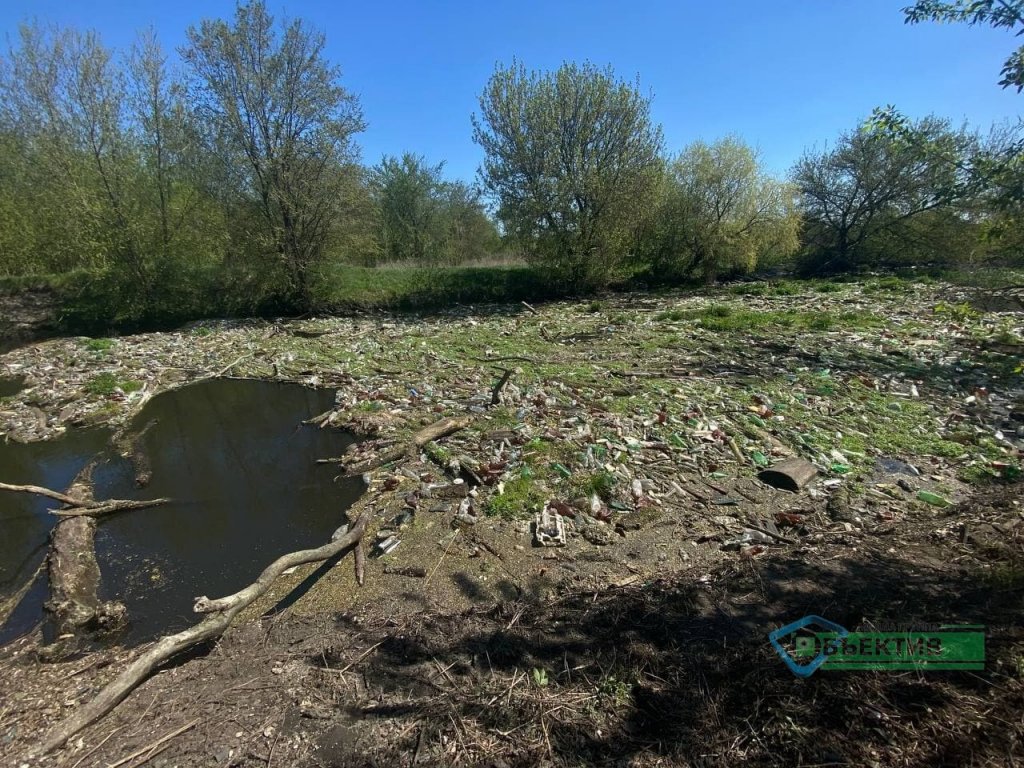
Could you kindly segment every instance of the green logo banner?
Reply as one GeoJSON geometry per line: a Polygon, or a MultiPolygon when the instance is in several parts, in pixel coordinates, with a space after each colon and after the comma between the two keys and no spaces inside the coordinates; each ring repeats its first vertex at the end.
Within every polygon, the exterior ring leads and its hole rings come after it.
{"type": "Polygon", "coordinates": [[[942,626],[936,631],[870,632],[851,631],[843,634],[832,631],[811,632],[793,638],[793,656],[797,663],[824,655],[824,661],[818,668],[831,671],[850,670],[983,670],[985,659],[985,636],[983,627],[972,625],[968,626],[942,626]]]}

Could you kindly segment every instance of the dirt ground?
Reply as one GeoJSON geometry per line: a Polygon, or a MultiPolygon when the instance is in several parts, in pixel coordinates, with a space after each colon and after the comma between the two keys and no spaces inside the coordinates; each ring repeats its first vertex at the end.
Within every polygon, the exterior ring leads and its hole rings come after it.
{"type": "Polygon", "coordinates": [[[110,714],[46,759],[27,758],[39,736],[86,700],[142,649],[107,649],[54,665],[37,661],[38,636],[30,635],[0,649],[0,758],[7,764],[70,766],[627,765],[1012,765],[1024,762],[1024,605],[1024,513],[1018,467],[1024,442],[1019,302],[989,303],[943,285],[877,286],[865,284],[797,295],[638,296],[528,308],[482,308],[424,318],[319,318],[296,323],[202,324],[178,333],[119,338],[107,345],[65,338],[0,356],[0,374],[29,376],[27,390],[0,403],[0,423],[10,439],[46,438],[75,423],[123,423],[158,390],[219,373],[293,380],[338,387],[338,407],[317,422],[367,436],[354,462],[442,416],[473,414],[474,424],[411,459],[374,471],[365,499],[373,507],[365,587],[356,587],[351,558],[296,570],[220,641],[162,669],[110,714]],[[887,624],[985,624],[987,660],[984,671],[820,672],[805,680],[794,676],[771,649],[766,633],[811,612],[866,631],[887,624]],[[814,463],[819,476],[799,494],[770,488],[756,477],[764,466],[794,455],[814,463]],[[564,547],[537,547],[531,521],[544,505],[561,515],[568,537],[564,547]],[[100,395],[86,385],[102,372],[134,384],[100,395]],[[397,549],[373,558],[373,546],[395,535],[397,549]],[[503,367],[513,372],[497,391],[503,367]]]}

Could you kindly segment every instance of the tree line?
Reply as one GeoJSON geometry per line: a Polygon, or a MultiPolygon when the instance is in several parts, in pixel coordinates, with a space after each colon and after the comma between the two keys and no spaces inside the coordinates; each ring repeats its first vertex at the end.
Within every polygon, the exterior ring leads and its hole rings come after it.
{"type": "MultiPolygon", "coordinates": [[[[630,276],[661,282],[706,281],[785,264],[810,273],[836,273],[874,266],[1022,261],[1022,139],[1018,125],[982,134],[934,116],[911,122],[890,107],[838,137],[825,149],[807,151],[783,179],[767,172],[754,149],[733,136],[671,152],[651,116],[651,96],[607,68],[568,62],[555,71],[533,72],[519,62],[497,67],[483,89],[472,135],[485,154],[476,185],[444,179],[443,166],[411,152],[365,167],[355,137],[367,127],[359,103],[324,54],[325,37],[300,20],[276,23],[261,0],[239,5],[230,20],[206,20],[188,29],[186,43],[172,59],[150,32],[120,57],[91,32],[26,25],[0,66],[0,275],[70,273],[80,313],[122,322],[226,312],[303,311],[317,307],[319,290],[334,263],[458,264],[502,251],[520,255],[576,291],[590,289],[630,276]]],[[[957,5],[925,1],[905,10],[909,22],[941,17],[957,5]]],[[[999,3],[1000,15],[958,20],[1010,24],[999,3]]],[[[1004,85],[1020,85],[1011,58],[1004,70],[1004,85]]]]}

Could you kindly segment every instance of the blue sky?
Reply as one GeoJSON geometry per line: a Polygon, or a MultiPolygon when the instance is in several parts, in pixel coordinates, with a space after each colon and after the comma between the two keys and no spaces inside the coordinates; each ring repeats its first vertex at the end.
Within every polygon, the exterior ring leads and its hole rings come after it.
{"type": "MultiPolygon", "coordinates": [[[[892,103],[913,117],[934,113],[983,128],[1019,116],[1024,96],[996,85],[1002,63],[1017,42],[1008,31],[935,24],[905,25],[900,9],[908,0],[721,0],[717,3],[691,1],[611,2],[341,2],[268,0],[272,13],[304,18],[327,33],[328,56],[343,67],[345,85],[359,95],[370,128],[359,138],[365,162],[374,163],[385,153],[418,152],[434,163],[445,159],[447,176],[472,180],[482,155],[471,139],[470,114],[477,109],[477,98],[496,63],[518,58],[531,69],[553,69],[566,59],[612,65],[622,78],[639,76],[642,88],[653,93],[653,118],[663,125],[667,146],[674,152],[695,139],[710,140],[733,132],[759,148],[768,167],[783,174],[806,147],[821,146],[868,115],[874,106],[892,103]]],[[[187,26],[207,17],[232,15],[234,0],[94,0],[87,2],[48,0],[5,0],[0,9],[0,32],[12,40],[21,21],[28,18],[97,30],[109,46],[127,47],[138,30],[153,26],[168,49],[182,44],[187,26]]]]}

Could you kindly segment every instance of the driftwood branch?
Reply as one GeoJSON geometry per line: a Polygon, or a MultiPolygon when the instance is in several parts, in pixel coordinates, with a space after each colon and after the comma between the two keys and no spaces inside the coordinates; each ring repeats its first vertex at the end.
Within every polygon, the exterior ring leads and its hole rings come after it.
{"type": "Polygon", "coordinates": [[[78,508],[50,510],[51,514],[61,517],[90,516],[94,517],[118,511],[133,509],[143,509],[171,502],[169,498],[159,498],[151,500],[115,500],[96,502],[87,506],[78,508]]]}
{"type": "Polygon", "coordinates": [[[160,665],[185,650],[199,643],[219,637],[230,625],[237,615],[266,592],[282,572],[294,566],[326,560],[359,542],[365,530],[369,513],[365,509],[349,527],[348,532],[315,549],[298,551],[282,556],[269,565],[253,584],[232,595],[214,600],[203,597],[197,598],[194,608],[196,612],[209,614],[199,624],[176,634],[163,637],[134,661],[91,700],[70,717],[55,727],[42,741],[40,751],[44,754],[57,748],[78,732],[107,714],[122,701],[160,665]]]}
{"type": "Polygon", "coordinates": [[[42,487],[33,485],[15,485],[4,483],[0,483],[0,490],[5,490],[15,492],[22,492],[40,495],[56,500],[73,507],[87,507],[92,505],[92,502],[74,498],[65,494],[42,487]]]}
{"type": "Polygon", "coordinates": [[[14,485],[0,482],[0,490],[30,493],[39,495],[59,501],[66,505],[69,509],[61,509],[51,510],[52,514],[64,517],[69,517],[85,515],[96,516],[121,510],[146,508],[170,502],[166,497],[152,500],[103,500],[99,501],[73,496],[55,491],[44,487],[32,485],[14,485]]]}
{"type": "Polygon", "coordinates": [[[428,443],[464,429],[472,423],[473,418],[469,416],[444,418],[424,428],[415,434],[408,442],[396,444],[382,451],[373,457],[347,467],[347,474],[351,476],[365,473],[391,462],[396,461],[411,455],[428,443]]]}

